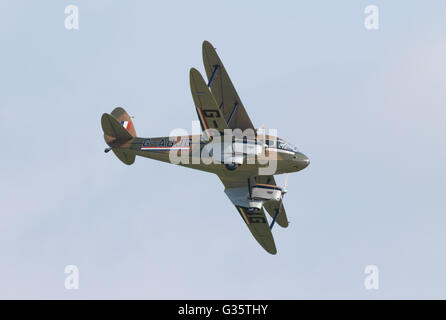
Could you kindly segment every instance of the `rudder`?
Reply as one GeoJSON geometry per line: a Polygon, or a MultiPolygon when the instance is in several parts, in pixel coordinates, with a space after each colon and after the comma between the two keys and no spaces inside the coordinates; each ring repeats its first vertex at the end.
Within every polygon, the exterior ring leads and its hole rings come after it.
{"type": "Polygon", "coordinates": [[[136,131],[130,116],[128,114],[123,108],[119,107],[116,107],[111,113],[111,115],[115,117],[126,130],[134,137],[136,137],[136,131]]]}
{"type": "Polygon", "coordinates": [[[104,113],[101,118],[101,125],[104,132],[104,138],[109,147],[106,151],[112,150],[119,159],[124,163],[128,165],[133,164],[135,160],[135,155],[119,148],[136,136],[136,131],[130,117],[123,108],[117,107],[110,114],[104,113]]]}

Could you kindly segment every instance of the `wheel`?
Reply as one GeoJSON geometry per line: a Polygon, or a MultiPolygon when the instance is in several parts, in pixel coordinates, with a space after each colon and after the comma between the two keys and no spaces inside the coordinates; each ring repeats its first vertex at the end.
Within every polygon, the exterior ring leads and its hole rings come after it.
{"type": "Polygon", "coordinates": [[[230,163],[232,164],[225,164],[226,169],[230,170],[231,171],[235,170],[238,166],[238,164],[234,163],[230,163]]]}

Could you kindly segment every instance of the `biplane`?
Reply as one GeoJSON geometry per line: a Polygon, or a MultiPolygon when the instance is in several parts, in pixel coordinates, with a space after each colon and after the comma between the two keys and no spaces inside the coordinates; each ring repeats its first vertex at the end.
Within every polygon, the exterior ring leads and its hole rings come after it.
{"type": "Polygon", "coordinates": [[[224,185],[224,191],[256,240],[269,254],[276,254],[277,250],[272,233],[273,226],[276,224],[285,229],[289,223],[283,203],[289,173],[300,171],[309,165],[309,159],[293,145],[274,135],[266,135],[263,128],[256,129],[249,117],[244,106],[235,89],[222,62],[210,42],[204,41],[202,47],[202,53],[207,82],[196,68],[190,68],[190,88],[201,128],[200,134],[145,138],[138,137],[131,117],[123,108],[117,107],[109,114],[103,113],[101,123],[107,145],[105,152],[111,151],[126,165],[133,164],[136,156],[172,163],[172,156],[183,156],[183,161],[174,163],[183,166],[216,174],[224,185]],[[284,186],[278,186],[275,181],[274,174],[287,174],[284,186]],[[274,160],[274,172],[260,173],[260,169],[268,165],[274,160]],[[241,136],[233,134],[225,134],[229,132],[242,132],[241,136]],[[218,133],[225,138],[216,139],[218,133]],[[265,210],[270,217],[271,223],[266,216],[265,210]]]}

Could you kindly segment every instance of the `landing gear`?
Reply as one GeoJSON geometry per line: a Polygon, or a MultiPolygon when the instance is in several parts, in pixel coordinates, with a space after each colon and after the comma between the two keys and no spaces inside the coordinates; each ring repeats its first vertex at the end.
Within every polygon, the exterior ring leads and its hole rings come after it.
{"type": "Polygon", "coordinates": [[[225,164],[226,169],[231,170],[229,171],[233,171],[240,165],[236,163],[232,163],[230,164],[225,164]]]}

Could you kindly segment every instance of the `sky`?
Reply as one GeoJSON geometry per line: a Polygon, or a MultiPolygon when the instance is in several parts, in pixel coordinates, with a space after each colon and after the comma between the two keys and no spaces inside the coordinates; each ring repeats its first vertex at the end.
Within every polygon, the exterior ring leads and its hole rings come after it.
{"type": "MultiPolygon", "coordinates": [[[[57,0],[41,1],[1,1],[0,6],[0,35],[2,42],[0,65],[0,132],[2,139],[0,166],[0,299],[446,299],[446,203],[445,143],[446,59],[446,2],[438,1],[369,0],[365,1],[115,1],[57,0]],[[214,44],[255,126],[278,129],[278,135],[298,147],[312,161],[307,169],[290,175],[285,204],[290,225],[286,230],[277,225],[273,230],[278,253],[271,256],[258,245],[223,191],[223,185],[215,175],[139,157],[132,166],[123,165],[112,153],[106,153],[99,117],[121,105],[132,115],[138,137],[166,136],[175,128],[191,129],[191,122],[197,120],[189,85],[189,70],[192,66],[204,73],[200,46],[205,39],[214,44]],[[65,266],[77,265],[80,285],[76,291],[65,289],[65,266]],[[367,30],[364,24],[368,4],[379,7],[379,30],[367,30]],[[64,28],[67,5],[77,5],[79,12],[79,30],[64,28]],[[379,289],[367,289],[365,267],[373,265],[379,269],[379,289]]],[[[284,183],[284,176],[277,176],[278,184],[284,183]]]]}

